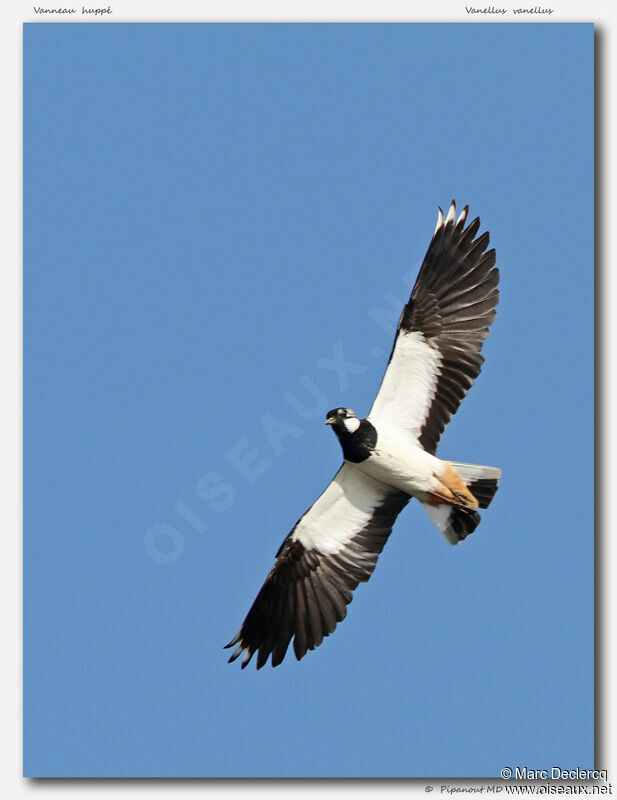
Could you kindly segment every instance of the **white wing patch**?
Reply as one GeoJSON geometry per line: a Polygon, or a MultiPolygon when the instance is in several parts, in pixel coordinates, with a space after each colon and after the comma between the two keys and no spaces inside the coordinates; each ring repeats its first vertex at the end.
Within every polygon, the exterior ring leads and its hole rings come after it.
{"type": "Polygon", "coordinates": [[[382,426],[394,427],[407,432],[417,440],[428,415],[431,404],[435,395],[441,363],[441,356],[439,350],[429,344],[420,331],[405,331],[401,329],[397,338],[394,351],[375,401],[368,417],[378,430],[382,426]]]}
{"type": "Polygon", "coordinates": [[[346,462],[327,488],[301,519],[292,534],[292,539],[299,540],[306,549],[316,548],[324,553],[338,552],[369,522],[375,510],[393,490],[381,482],[365,474],[352,464],[346,462]]]}

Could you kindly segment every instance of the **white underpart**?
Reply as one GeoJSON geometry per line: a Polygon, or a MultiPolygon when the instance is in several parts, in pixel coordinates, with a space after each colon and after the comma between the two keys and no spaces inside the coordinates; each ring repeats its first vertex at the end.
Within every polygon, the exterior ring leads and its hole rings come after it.
{"type": "Polygon", "coordinates": [[[456,206],[454,201],[453,200],[449,208],[446,218],[446,222],[455,220],[456,210],[456,206]]]}
{"type": "Polygon", "coordinates": [[[353,433],[359,429],[360,425],[360,420],[356,417],[349,418],[345,418],[343,422],[346,429],[349,433],[353,433]]]}
{"type": "Polygon", "coordinates": [[[467,217],[468,212],[468,208],[465,208],[461,213],[458,218],[457,221],[457,225],[465,222],[467,217]]]}
{"type": "Polygon", "coordinates": [[[396,428],[417,440],[427,417],[435,395],[441,364],[441,355],[438,349],[430,345],[419,331],[400,331],[393,355],[368,418],[380,432],[385,427],[396,428]]]}
{"type": "Polygon", "coordinates": [[[425,451],[410,438],[399,430],[381,426],[378,430],[378,438],[376,447],[370,457],[356,465],[359,470],[384,483],[401,490],[422,500],[426,500],[428,495],[440,489],[439,477],[445,471],[446,463],[425,451]]]}
{"type": "Polygon", "coordinates": [[[438,209],[438,216],[436,225],[435,230],[433,235],[435,235],[444,222],[444,219],[442,210],[439,206],[438,209]]]}
{"type": "Polygon", "coordinates": [[[328,487],[301,519],[293,532],[292,538],[299,541],[307,548],[316,548],[325,553],[338,551],[369,522],[376,508],[381,505],[389,492],[388,487],[357,469],[356,465],[345,463],[328,487]]]}

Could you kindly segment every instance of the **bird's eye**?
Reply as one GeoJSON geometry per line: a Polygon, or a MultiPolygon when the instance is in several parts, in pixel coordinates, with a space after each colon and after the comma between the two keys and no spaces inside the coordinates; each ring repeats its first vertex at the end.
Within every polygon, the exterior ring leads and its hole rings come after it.
{"type": "Polygon", "coordinates": [[[346,409],[342,408],[339,409],[339,413],[341,416],[345,416],[346,414],[346,409]]]}

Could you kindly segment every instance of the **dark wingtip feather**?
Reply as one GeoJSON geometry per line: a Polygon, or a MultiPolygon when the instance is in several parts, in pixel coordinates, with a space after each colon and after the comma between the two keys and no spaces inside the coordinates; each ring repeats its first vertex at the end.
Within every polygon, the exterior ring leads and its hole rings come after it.
{"type": "MultiPolygon", "coordinates": [[[[229,664],[239,657],[246,648],[246,645],[240,642],[232,654],[228,661],[229,664]]],[[[237,639],[239,641],[240,637],[238,636],[235,640],[230,643],[235,644],[237,639]]],[[[227,645],[224,649],[225,649],[231,645],[227,645]]]]}
{"type": "Polygon", "coordinates": [[[490,248],[492,249],[486,251],[480,263],[482,266],[488,270],[495,266],[496,262],[496,253],[495,248],[490,248]]]}
{"type": "Polygon", "coordinates": [[[490,234],[488,230],[487,230],[476,239],[474,246],[470,252],[472,253],[477,250],[477,251],[481,252],[485,251],[487,247],[490,242],[490,234]]]}
{"type": "Polygon", "coordinates": [[[254,654],[254,651],[247,649],[244,656],[243,660],[241,664],[241,669],[245,669],[251,661],[254,654]]]}
{"type": "Polygon", "coordinates": [[[456,220],[455,226],[457,230],[464,230],[470,206],[466,205],[456,220]]]}
{"type": "Polygon", "coordinates": [[[241,637],[241,629],[228,644],[223,647],[223,649],[227,649],[227,648],[231,647],[239,642],[241,637]]]}
{"type": "Polygon", "coordinates": [[[257,661],[256,664],[257,670],[261,669],[267,661],[270,654],[269,650],[262,652],[261,649],[258,653],[257,661]]]}

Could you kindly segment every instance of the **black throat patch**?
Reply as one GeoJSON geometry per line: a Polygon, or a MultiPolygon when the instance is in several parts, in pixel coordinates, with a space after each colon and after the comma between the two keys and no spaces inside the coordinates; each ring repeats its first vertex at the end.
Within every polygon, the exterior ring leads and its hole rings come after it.
{"type": "Polygon", "coordinates": [[[361,462],[367,459],[376,446],[377,440],[377,432],[374,426],[366,419],[360,421],[360,426],[355,432],[351,433],[345,428],[343,424],[336,424],[332,426],[340,442],[345,460],[355,463],[361,462]]]}

